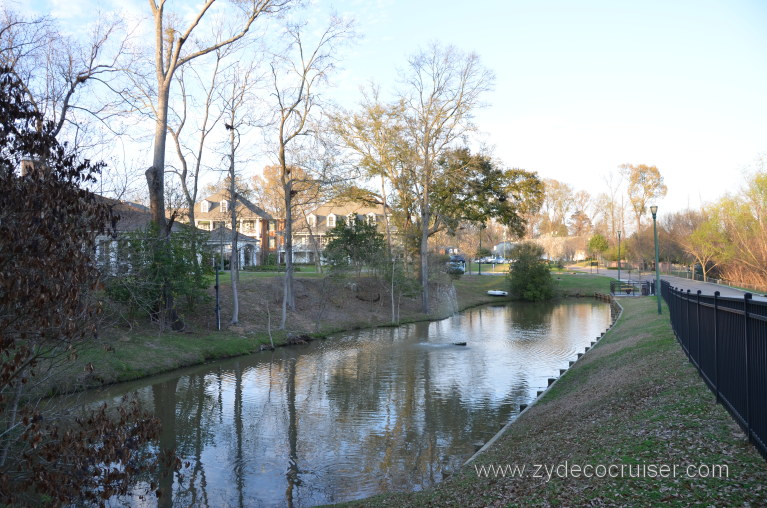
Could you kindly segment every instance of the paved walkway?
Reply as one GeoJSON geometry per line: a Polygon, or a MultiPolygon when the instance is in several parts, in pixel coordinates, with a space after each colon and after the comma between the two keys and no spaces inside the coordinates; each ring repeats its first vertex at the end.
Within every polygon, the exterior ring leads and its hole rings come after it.
{"type": "MultiPolygon", "coordinates": [[[[671,286],[685,291],[689,289],[692,293],[696,293],[700,289],[702,294],[713,295],[714,291],[719,291],[721,296],[728,297],[742,298],[746,291],[708,282],[697,281],[668,275],[661,275],[661,279],[669,281],[671,286]]],[[[644,280],[651,281],[655,279],[655,272],[642,272],[641,278],[635,270],[630,271],[621,270],[621,279],[626,280],[630,277],[632,281],[637,281],[644,280]]],[[[598,274],[618,279],[618,269],[599,269],[598,274]]],[[[567,266],[568,270],[583,272],[591,272],[588,268],[573,266],[567,266]]],[[[761,294],[752,292],[753,300],[762,301],[767,301],[767,297],[761,294]]],[[[597,274],[596,270],[590,273],[597,274]]]]}

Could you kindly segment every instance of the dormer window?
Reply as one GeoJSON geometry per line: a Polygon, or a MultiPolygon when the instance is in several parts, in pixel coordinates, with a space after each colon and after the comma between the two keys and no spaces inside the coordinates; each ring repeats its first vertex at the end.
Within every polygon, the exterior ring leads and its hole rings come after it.
{"type": "Polygon", "coordinates": [[[375,213],[371,213],[373,212],[367,214],[367,224],[373,226],[377,225],[377,219],[375,213]]]}
{"type": "Polygon", "coordinates": [[[315,227],[316,225],[316,216],[314,215],[309,215],[307,218],[307,222],[310,227],[315,227]]]}
{"type": "Polygon", "coordinates": [[[353,226],[355,223],[356,219],[356,215],[355,213],[351,213],[347,215],[347,225],[349,226],[353,226]]]}
{"type": "Polygon", "coordinates": [[[327,218],[327,227],[329,227],[331,228],[336,226],[336,215],[334,214],[329,214],[327,218]]]}
{"type": "Polygon", "coordinates": [[[203,200],[201,203],[201,212],[204,213],[208,213],[210,208],[210,202],[206,200],[203,200]]]}
{"type": "Polygon", "coordinates": [[[221,213],[227,213],[228,211],[228,201],[226,200],[222,200],[220,204],[220,209],[221,213]]]}

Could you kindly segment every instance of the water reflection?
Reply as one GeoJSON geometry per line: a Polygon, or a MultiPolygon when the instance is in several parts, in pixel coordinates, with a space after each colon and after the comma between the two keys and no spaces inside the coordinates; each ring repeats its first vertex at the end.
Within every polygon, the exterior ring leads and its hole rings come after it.
{"type": "Polygon", "coordinates": [[[102,401],[136,389],[138,397],[162,420],[161,446],[174,449],[190,467],[158,480],[165,494],[159,501],[131,499],[136,506],[308,506],[360,498],[387,490],[421,489],[442,479],[442,471],[458,467],[473,451],[473,442],[488,440],[512,416],[520,403],[528,403],[539,389],[609,324],[609,306],[600,302],[582,301],[557,304],[519,304],[478,308],[439,322],[363,331],[296,348],[279,350],[194,368],[138,385],[120,385],[100,394],[102,401]],[[454,346],[454,342],[466,342],[468,346],[454,346]]]}

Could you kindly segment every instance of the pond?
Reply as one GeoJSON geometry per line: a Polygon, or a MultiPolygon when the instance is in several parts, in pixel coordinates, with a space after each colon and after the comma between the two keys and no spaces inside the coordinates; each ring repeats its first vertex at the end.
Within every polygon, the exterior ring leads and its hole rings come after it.
{"type": "MultiPolygon", "coordinates": [[[[132,392],[163,421],[161,447],[175,448],[183,463],[189,462],[175,477],[158,482],[166,493],[172,489],[172,504],[178,506],[306,506],[352,500],[391,490],[420,490],[441,480],[444,473],[458,468],[475,451],[475,443],[487,441],[527,403],[580,352],[610,325],[610,309],[607,303],[588,299],[556,303],[492,305],[471,309],[444,320],[347,333],[305,345],[226,360],[100,391],[99,400],[111,400],[132,392]]],[[[129,501],[133,505],[155,506],[156,499],[140,500],[136,497],[129,501]]],[[[171,497],[165,495],[160,504],[170,506],[171,497]]]]}

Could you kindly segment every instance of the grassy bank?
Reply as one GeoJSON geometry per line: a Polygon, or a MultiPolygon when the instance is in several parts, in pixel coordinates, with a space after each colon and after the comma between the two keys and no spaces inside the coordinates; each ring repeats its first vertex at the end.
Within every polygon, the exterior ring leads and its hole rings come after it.
{"type": "MultiPolygon", "coordinates": [[[[390,313],[385,298],[375,304],[358,300],[351,295],[327,290],[319,280],[303,279],[301,293],[305,302],[299,301],[299,311],[289,315],[287,333],[278,330],[281,279],[273,274],[243,273],[240,285],[240,325],[228,327],[229,291],[228,280],[222,279],[222,330],[215,332],[211,305],[202,306],[189,317],[187,331],[180,333],[159,333],[156,327],[148,323],[139,323],[129,328],[117,326],[102,330],[102,337],[97,345],[79,350],[77,360],[68,363],[45,388],[51,392],[73,391],[106,384],[131,380],[213,360],[251,353],[270,343],[267,322],[268,318],[272,331],[272,338],[277,346],[284,344],[288,333],[321,335],[366,327],[390,325],[390,313]],[[306,317],[320,299],[333,300],[328,306],[337,308],[335,313],[328,312],[318,326],[306,317]],[[271,300],[265,300],[264,295],[271,295],[271,300]]],[[[457,305],[460,310],[505,299],[487,296],[489,289],[507,289],[506,277],[498,275],[465,275],[454,282],[457,305]]],[[[608,286],[607,278],[583,274],[562,273],[554,275],[564,294],[604,292],[608,286]]],[[[433,313],[426,315],[420,313],[420,298],[403,299],[399,324],[446,317],[454,308],[437,304],[433,313]]]]}
{"type": "Polygon", "coordinates": [[[596,506],[692,506],[764,506],[767,502],[767,465],[704,384],[675,341],[666,314],[658,317],[655,298],[621,299],[625,312],[610,332],[530,408],[489,449],[455,475],[431,489],[422,492],[384,495],[348,504],[352,506],[596,506]],[[477,470],[491,465],[525,467],[525,472],[516,476],[479,477],[477,470]],[[574,466],[611,467],[610,472],[624,477],[585,478],[574,466]],[[718,478],[701,478],[706,469],[697,466],[721,466],[718,478]],[[537,465],[546,465],[552,473],[550,479],[545,468],[536,469],[537,465]],[[697,477],[687,477],[688,465],[690,473],[699,473],[697,477]],[[646,473],[637,478],[638,466],[646,473]]]}
{"type": "Polygon", "coordinates": [[[583,296],[593,296],[594,292],[605,293],[609,293],[610,289],[609,282],[611,278],[600,275],[562,270],[551,271],[555,285],[555,294],[562,297],[583,296]]]}

